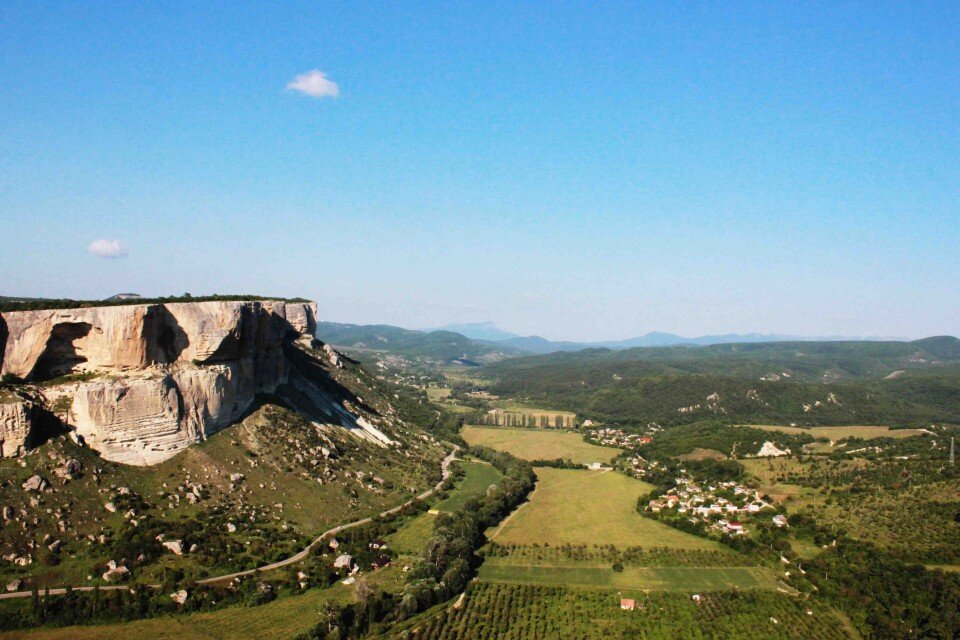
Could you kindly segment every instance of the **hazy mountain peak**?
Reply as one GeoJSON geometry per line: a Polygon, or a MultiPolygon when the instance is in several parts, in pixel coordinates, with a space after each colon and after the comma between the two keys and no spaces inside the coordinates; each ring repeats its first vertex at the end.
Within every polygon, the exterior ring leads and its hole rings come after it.
{"type": "Polygon", "coordinates": [[[475,340],[481,340],[498,341],[518,337],[518,335],[499,328],[493,321],[486,321],[471,323],[460,323],[450,324],[431,330],[442,330],[455,332],[475,340]]]}

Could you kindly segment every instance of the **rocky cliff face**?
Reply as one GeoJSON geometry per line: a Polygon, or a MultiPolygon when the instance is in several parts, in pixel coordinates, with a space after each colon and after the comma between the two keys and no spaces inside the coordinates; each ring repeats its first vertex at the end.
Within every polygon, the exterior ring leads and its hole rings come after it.
{"type": "MultiPolygon", "coordinates": [[[[0,313],[0,373],[31,383],[46,383],[31,390],[43,396],[46,409],[55,411],[76,435],[108,459],[129,464],[147,465],[163,461],[195,442],[238,420],[251,406],[257,393],[275,393],[289,382],[292,369],[291,350],[312,341],[317,315],[316,303],[219,301],[207,302],[139,305],[0,313]],[[68,374],[86,374],[78,380],[56,380],[68,374]]],[[[0,401],[0,447],[4,456],[16,455],[29,446],[37,425],[34,402],[9,395],[0,401]]]]}

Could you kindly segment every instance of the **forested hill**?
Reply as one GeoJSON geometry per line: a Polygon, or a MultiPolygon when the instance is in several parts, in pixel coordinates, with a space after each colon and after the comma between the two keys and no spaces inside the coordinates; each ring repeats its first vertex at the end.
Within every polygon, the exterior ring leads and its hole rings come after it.
{"type": "Polygon", "coordinates": [[[472,361],[477,363],[494,362],[521,353],[517,350],[479,342],[455,332],[442,330],[424,332],[387,325],[359,325],[330,322],[319,322],[316,335],[321,340],[341,348],[354,351],[375,351],[393,354],[413,359],[423,358],[448,363],[456,361],[472,361]]]}
{"type": "Polygon", "coordinates": [[[638,348],[623,351],[597,350],[515,358],[485,367],[483,373],[494,382],[492,392],[570,410],[595,419],[636,423],[657,422],[669,424],[711,417],[740,421],[783,421],[801,424],[847,424],[858,422],[881,424],[921,425],[932,422],[957,422],[960,414],[960,339],[944,336],[909,342],[804,342],[718,345],[703,347],[638,348]]]}

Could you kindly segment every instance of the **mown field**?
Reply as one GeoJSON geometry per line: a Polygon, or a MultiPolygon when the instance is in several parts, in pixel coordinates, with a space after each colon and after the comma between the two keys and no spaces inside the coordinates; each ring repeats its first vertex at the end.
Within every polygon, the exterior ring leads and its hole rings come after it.
{"type": "Polygon", "coordinates": [[[488,427],[468,425],[462,429],[462,437],[471,445],[481,445],[508,452],[517,457],[528,460],[551,460],[561,458],[571,460],[576,463],[610,462],[619,453],[618,449],[594,445],[584,442],[581,435],[575,432],[497,427],[488,427]]]}
{"type": "Polygon", "coordinates": [[[437,503],[433,508],[439,511],[454,511],[460,508],[470,499],[485,493],[490,486],[498,483],[503,477],[499,470],[489,463],[478,461],[461,461],[457,463],[465,470],[465,476],[457,485],[455,490],[450,493],[449,497],[437,503]]]}
{"type": "MultiPolygon", "coordinates": [[[[485,493],[489,486],[500,481],[502,474],[492,465],[478,461],[460,461],[456,464],[461,465],[465,472],[465,476],[450,493],[447,498],[430,505],[430,511],[452,511],[458,509],[469,499],[485,493]]],[[[422,551],[425,543],[432,533],[435,515],[426,511],[411,519],[398,530],[386,539],[391,548],[401,553],[418,554],[422,551]]]]}
{"type": "Polygon", "coordinates": [[[488,533],[496,543],[524,545],[608,544],[620,547],[666,547],[696,549],[715,549],[717,543],[685,533],[640,515],[636,510],[637,498],[652,491],[653,486],[616,472],[570,469],[537,468],[538,483],[527,504],[520,508],[495,530],[488,533]]]}
{"type": "Polygon", "coordinates": [[[472,585],[460,607],[446,606],[432,610],[407,622],[391,632],[390,638],[417,640],[538,640],[548,638],[552,640],[715,640],[735,638],[774,640],[804,638],[823,640],[844,640],[858,637],[845,619],[829,608],[780,594],[760,591],[742,592],[704,593],[698,603],[689,594],[663,593],[645,594],[641,591],[609,592],[567,589],[551,586],[533,586],[480,582],[472,585]],[[639,608],[631,611],[620,609],[620,597],[634,598],[639,608]]]}

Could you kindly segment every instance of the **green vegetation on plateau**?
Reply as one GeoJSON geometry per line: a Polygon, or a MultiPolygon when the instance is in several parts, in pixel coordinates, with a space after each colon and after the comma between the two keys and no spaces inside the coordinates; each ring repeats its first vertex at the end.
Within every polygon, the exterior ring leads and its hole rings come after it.
{"type": "Polygon", "coordinates": [[[0,297],[0,312],[81,308],[88,307],[121,306],[148,304],[166,304],[188,302],[226,301],[263,301],[310,302],[303,298],[268,297],[256,295],[217,294],[202,296],[187,295],[147,298],[92,300],[54,299],[0,297]]]}
{"type": "Polygon", "coordinates": [[[817,425],[876,424],[896,426],[926,426],[931,422],[956,422],[960,409],[960,340],[949,336],[908,342],[815,342],[721,345],[706,347],[639,348],[622,351],[595,350],[511,359],[484,367],[482,374],[493,382],[489,390],[498,395],[576,412],[580,417],[627,424],[679,424],[708,417],[744,423],[817,425]]]}

